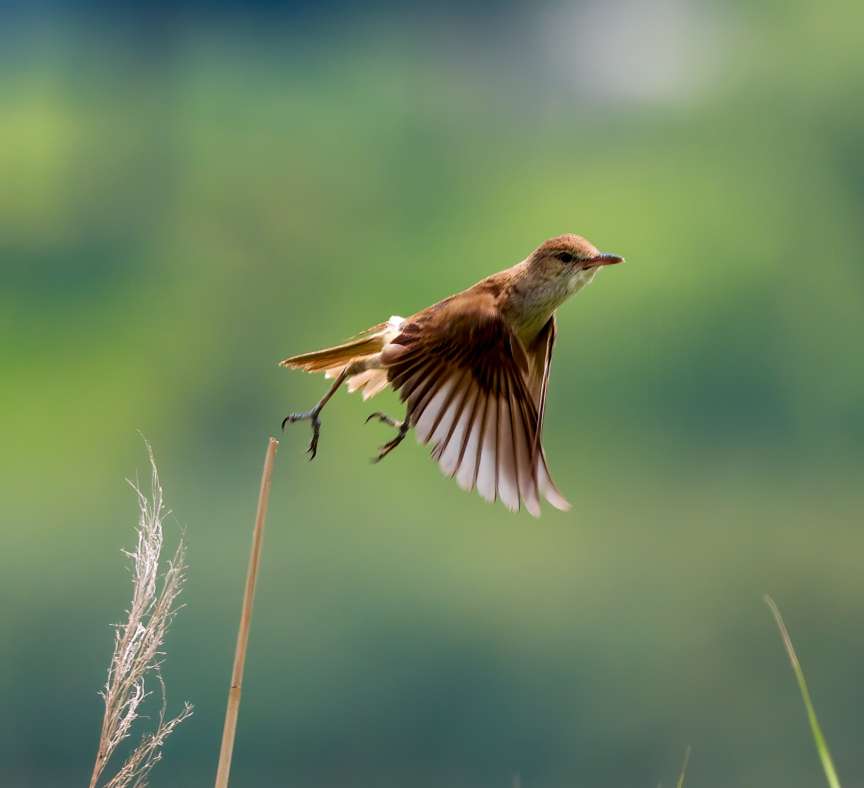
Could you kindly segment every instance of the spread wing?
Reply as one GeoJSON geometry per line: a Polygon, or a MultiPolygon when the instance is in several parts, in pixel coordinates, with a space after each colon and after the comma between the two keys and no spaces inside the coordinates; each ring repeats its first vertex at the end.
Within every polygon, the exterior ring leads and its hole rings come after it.
{"type": "Polygon", "coordinates": [[[434,306],[405,321],[400,334],[383,350],[382,359],[391,385],[407,405],[407,418],[421,442],[432,445],[432,454],[444,472],[466,490],[475,489],[490,502],[498,498],[511,510],[518,510],[521,501],[534,516],[539,516],[541,495],[560,510],[570,507],[551,480],[540,439],[540,432],[548,371],[539,371],[539,385],[532,371],[542,354],[542,369],[548,370],[548,358],[554,338],[554,322],[538,350],[530,355],[499,315],[491,295],[468,292],[434,306]]]}
{"type": "Polygon", "coordinates": [[[530,386],[533,399],[538,409],[538,425],[535,437],[537,444],[535,450],[543,451],[540,443],[543,426],[551,365],[552,353],[557,335],[557,323],[554,313],[541,330],[529,350],[529,357],[531,361],[531,367],[530,386]]]}

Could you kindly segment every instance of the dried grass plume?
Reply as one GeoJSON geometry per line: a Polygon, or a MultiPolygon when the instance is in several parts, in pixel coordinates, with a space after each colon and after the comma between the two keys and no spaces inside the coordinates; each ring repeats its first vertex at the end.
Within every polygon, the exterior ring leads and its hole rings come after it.
{"type": "Polygon", "coordinates": [[[160,579],[160,560],[163,543],[163,522],[168,513],[164,506],[163,493],[151,446],[145,441],[151,467],[151,488],[149,497],[135,484],[130,482],[138,497],[139,517],[136,546],[132,552],[124,551],[131,561],[133,586],[131,603],[124,623],[116,625],[113,652],[105,685],[101,693],[105,707],[97,754],[90,782],[90,788],[146,788],[151,769],[160,761],[163,743],[177,726],[192,714],[192,707],[187,701],[178,715],[166,719],[166,692],[160,669],[164,654],[162,647],[169,627],[179,608],[177,601],[184,584],[187,567],[185,541],[181,537],[172,558],[168,562],[160,579]],[[131,735],[133,726],[141,715],[141,705],[154,691],[155,684],[161,697],[161,705],[156,729],[144,734],[129,756],[110,778],[102,776],[119,744],[131,735]]]}

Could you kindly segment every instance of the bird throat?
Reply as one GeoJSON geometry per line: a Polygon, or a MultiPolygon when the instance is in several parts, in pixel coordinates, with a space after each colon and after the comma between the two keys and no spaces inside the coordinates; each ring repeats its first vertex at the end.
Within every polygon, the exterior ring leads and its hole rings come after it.
{"type": "Polygon", "coordinates": [[[568,275],[533,281],[527,277],[514,284],[507,300],[505,311],[508,322],[526,348],[531,345],[557,308],[573,295],[577,293],[592,281],[596,275],[598,268],[591,268],[586,270],[580,269],[568,275]]]}

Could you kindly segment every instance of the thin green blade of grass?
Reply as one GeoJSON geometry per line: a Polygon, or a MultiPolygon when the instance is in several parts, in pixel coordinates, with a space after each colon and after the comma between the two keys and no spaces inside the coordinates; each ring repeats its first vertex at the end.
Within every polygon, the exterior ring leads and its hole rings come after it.
{"type": "Polygon", "coordinates": [[[691,752],[691,748],[689,745],[685,752],[684,758],[680,774],[675,788],[684,788],[685,780],[691,752]]]}
{"type": "Polygon", "coordinates": [[[840,784],[826,740],[822,732],[810,695],[806,680],[790,636],[778,607],[772,598],[766,594],[764,600],[773,614],[793,669],[806,710],[813,738],[828,784],[832,788],[842,788],[840,784]]]}

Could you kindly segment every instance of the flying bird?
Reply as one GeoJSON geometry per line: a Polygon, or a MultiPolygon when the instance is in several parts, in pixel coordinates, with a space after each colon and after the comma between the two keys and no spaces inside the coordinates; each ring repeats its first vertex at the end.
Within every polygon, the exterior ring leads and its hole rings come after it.
{"type": "Polygon", "coordinates": [[[412,427],[419,441],[432,446],[432,455],[444,472],[466,490],[476,489],[487,501],[501,500],[509,510],[518,510],[521,501],[532,515],[539,516],[541,497],[562,511],[570,506],[552,481],[541,439],[552,355],[556,337],[556,308],[592,281],[601,267],[624,261],[619,255],[603,253],[579,235],[567,234],[546,240],[524,260],[408,317],[393,316],[340,345],[284,359],[279,366],[318,372],[335,381],[312,409],[286,416],[281,425],[309,419],[313,435],[307,453],[314,459],[319,441],[321,411],[344,382],[350,391],[362,391],[364,401],[390,386],[406,406],[405,417],[398,421],[377,411],[369,416],[398,429],[395,436],[381,447],[375,461],[380,461],[400,444],[412,427]]]}

